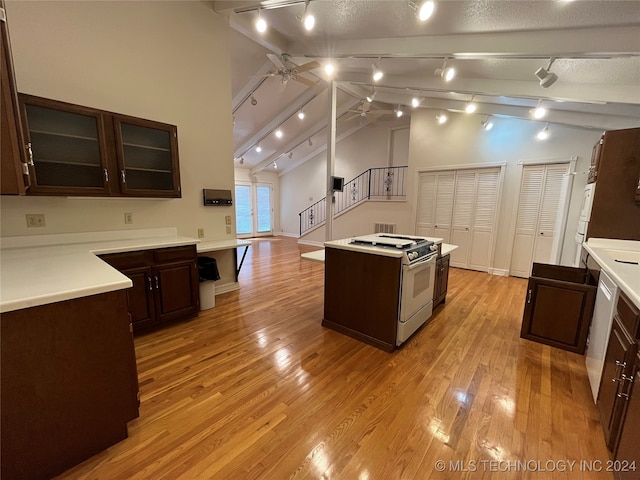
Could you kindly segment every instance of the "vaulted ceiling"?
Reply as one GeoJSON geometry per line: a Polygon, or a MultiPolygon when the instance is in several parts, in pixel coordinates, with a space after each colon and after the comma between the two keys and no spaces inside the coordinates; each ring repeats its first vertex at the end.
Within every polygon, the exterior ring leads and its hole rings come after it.
{"type": "Polygon", "coordinates": [[[213,1],[213,9],[220,14],[228,16],[232,28],[231,45],[235,165],[255,172],[277,165],[283,173],[323,151],[326,144],[329,110],[328,87],[331,80],[337,81],[338,138],[342,138],[373,122],[393,118],[393,113],[354,113],[365,109],[391,112],[400,108],[410,116],[412,97],[421,98],[420,108],[433,109],[434,117],[444,111],[463,112],[466,104],[473,101],[477,106],[478,125],[492,115],[532,119],[530,111],[540,103],[549,111],[541,121],[584,128],[610,129],[640,126],[640,3],[636,1],[456,0],[436,0],[433,16],[423,23],[416,16],[417,1],[391,0],[311,0],[306,9],[316,17],[315,28],[308,33],[300,20],[305,10],[305,1],[213,1]],[[541,67],[555,73],[559,80],[543,89],[534,72],[541,67]],[[298,74],[303,80],[297,81],[278,69],[305,65],[314,61],[319,66],[298,74]],[[447,66],[455,67],[457,76],[448,83],[433,73],[442,66],[446,58],[447,66]],[[259,33],[254,25],[259,16],[268,22],[267,32],[259,33]],[[376,83],[371,76],[374,63],[385,73],[376,83]],[[323,67],[330,62],[336,69],[332,77],[326,74],[323,67]],[[372,105],[362,101],[375,90],[376,96],[372,105]],[[280,139],[274,135],[278,128],[284,133],[280,139]],[[297,114],[302,110],[305,115],[301,121],[297,114]]]}

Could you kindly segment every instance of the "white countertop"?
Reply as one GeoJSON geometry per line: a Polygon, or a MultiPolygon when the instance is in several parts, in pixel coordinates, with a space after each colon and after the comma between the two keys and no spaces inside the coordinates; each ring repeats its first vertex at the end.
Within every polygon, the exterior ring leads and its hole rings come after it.
{"type": "Polygon", "coordinates": [[[198,243],[196,248],[198,253],[201,253],[228,249],[240,247],[247,247],[251,245],[251,241],[247,240],[239,239],[230,239],[232,240],[214,241],[206,241],[198,243]]]}
{"type": "Polygon", "coordinates": [[[640,307],[640,241],[636,241],[590,238],[583,246],[586,250],[600,266],[614,281],[618,286],[639,309],[640,307]],[[639,264],[620,263],[615,261],[616,259],[625,261],[638,262],[639,264]]]}
{"type": "MultiPolygon", "coordinates": [[[[403,257],[404,251],[381,247],[367,245],[351,244],[353,237],[342,239],[324,242],[325,247],[340,249],[359,252],[399,258],[403,257]]],[[[437,244],[442,243],[443,239],[442,238],[428,237],[422,237],[437,244]]]]}
{"type": "MultiPolygon", "coordinates": [[[[178,236],[175,228],[156,229],[52,235],[44,235],[20,237],[2,237],[0,255],[0,313],[132,287],[132,281],[95,255],[198,244],[200,240],[190,237],[178,236]]],[[[232,240],[202,242],[206,251],[225,249],[250,244],[247,240],[232,240]]]]}

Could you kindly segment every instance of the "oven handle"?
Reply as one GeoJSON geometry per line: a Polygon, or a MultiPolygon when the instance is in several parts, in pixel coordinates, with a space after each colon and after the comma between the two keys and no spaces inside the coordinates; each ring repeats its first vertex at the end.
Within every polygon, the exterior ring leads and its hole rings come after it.
{"type": "Polygon", "coordinates": [[[435,262],[437,255],[432,255],[431,257],[426,260],[421,261],[407,266],[407,270],[410,271],[416,268],[419,268],[426,265],[427,264],[431,263],[435,263],[435,262]]]}

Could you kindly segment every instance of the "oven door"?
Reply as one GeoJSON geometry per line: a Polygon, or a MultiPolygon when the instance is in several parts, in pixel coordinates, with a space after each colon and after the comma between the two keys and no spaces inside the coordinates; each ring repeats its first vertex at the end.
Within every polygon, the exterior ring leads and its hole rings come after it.
{"type": "Polygon", "coordinates": [[[430,259],[411,265],[404,265],[402,271],[402,288],[400,309],[396,340],[396,345],[399,346],[404,342],[432,316],[436,255],[434,254],[430,259]]]}

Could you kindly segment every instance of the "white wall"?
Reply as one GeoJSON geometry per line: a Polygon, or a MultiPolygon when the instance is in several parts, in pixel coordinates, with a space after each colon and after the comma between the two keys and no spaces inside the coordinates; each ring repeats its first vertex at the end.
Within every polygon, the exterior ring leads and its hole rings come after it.
{"type": "MultiPolygon", "coordinates": [[[[234,189],[230,72],[229,29],[226,19],[215,14],[206,2],[118,2],[16,1],[8,0],[6,5],[18,88],[21,92],[177,125],[182,193],[182,198],[169,200],[94,198],[76,199],[56,197],[1,197],[1,236],[7,236],[148,228],[169,226],[176,227],[181,235],[196,237],[198,228],[205,228],[205,240],[218,240],[235,237],[235,229],[226,234],[224,215],[235,217],[234,207],[203,207],[202,188],[234,189]],[[47,227],[26,229],[26,213],[45,213],[47,227]],[[124,225],[124,212],[133,212],[134,224],[124,225]]],[[[235,283],[232,251],[216,253],[221,275],[220,286],[235,283]]]]}
{"type": "MultiPolygon", "coordinates": [[[[390,117],[365,126],[336,145],[335,175],[345,179],[345,183],[362,173],[369,168],[389,166],[389,145],[391,129],[409,125],[409,118],[391,119],[390,117]]],[[[299,213],[324,197],[326,193],[326,150],[320,154],[280,177],[280,223],[284,234],[297,236],[299,232],[299,213]]],[[[352,222],[359,222],[353,227],[359,229],[368,228],[367,232],[371,232],[373,222],[379,221],[362,215],[362,209],[359,216],[350,215],[352,222]]],[[[316,236],[324,241],[324,227],[309,239],[313,240],[316,236]]],[[[340,230],[335,230],[333,237],[339,239],[340,230]]],[[[397,147],[401,153],[403,148],[397,147]]]]}
{"type": "Polygon", "coordinates": [[[235,217],[233,207],[203,207],[201,188],[233,189],[232,136],[229,31],[226,19],[215,14],[205,2],[118,2],[16,1],[8,0],[7,11],[18,90],[22,92],[177,125],[181,176],[182,198],[166,200],[96,198],[79,200],[57,197],[1,197],[1,235],[6,236],[91,231],[136,229],[166,226],[176,226],[181,235],[196,236],[198,227],[204,227],[206,238],[211,240],[233,238],[235,232],[226,235],[224,215],[235,217]],[[25,213],[43,213],[46,217],[46,228],[26,228],[25,213]],[[124,225],[124,212],[133,212],[133,225],[124,225]]]}
{"type": "Polygon", "coordinates": [[[492,118],[495,127],[488,132],[481,129],[479,115],[449,114],[449,122],[439,126],[434,119],[434,110],[422,109],[413,113],[410,138],[410,167],[412,182],[410,196],[413,208],[412,224],[415,218],[415,201],[417,178],[416,172],[426,168],[502,162],[507,162],[498,229],[497,243],[493,267],[497,269],[509,269],[518,192],[518,160],[569,159],[573,156],[578,156],[572,191],[568,218],[561,259],[562,264],[572,264],[575,252],[574,234],[576,230],[583,188],[586,184],[586,171],[589,165],[593,146],[601,134],[601,130],[590,130],[550,125],[551,137],[545,141],[536,141],[535,134],[544,127],[544,123],[508,118],[492,118]]]}
{"type": "MultiPolygon", "coordinates": [[[[274,208],[273,229],[274,232],[280,232],[280,180],[278,174],[274,172],[263,171],[253,175],[250,173],[250,169],[242,168],[235,168],[234,172],[235,176],[235,182],[239,182],[252,184],[261,183],[273,185],[273,196],[272,200],[274,208]]],[[[235,217],[234,219],[234,226],[235,224],[235,217]]]]}

